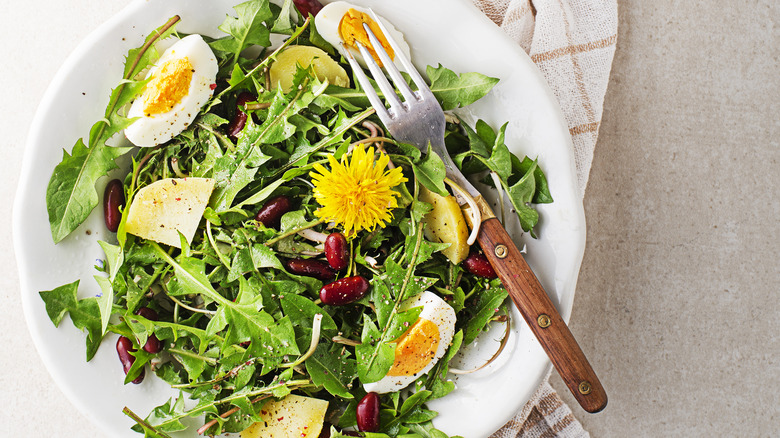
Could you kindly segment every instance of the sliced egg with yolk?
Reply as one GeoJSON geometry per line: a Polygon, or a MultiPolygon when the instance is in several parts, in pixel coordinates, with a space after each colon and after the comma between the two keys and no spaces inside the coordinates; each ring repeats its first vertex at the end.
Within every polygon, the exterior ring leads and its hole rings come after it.
{"type": "Polygon", "coordinates": [[[178,41],[165,51],[147,75],[148,81],[141,94],[134,100],[127,114],[128,118],[138,118],[125,131],[126,136],[135,146],[150,147],[167,142],[180,133],[194,120],[202,107],[213,94],[218,67],[216,58],[208,45],[200,35],[192,34],[178,41]]]}
{"type": "MultiPolygon", "coordinates": [[[[346,56],[346,49],[364,66],[366,65],[359,51],[357,42],[366,47],[379,65],[383,65],[371,44],[363,25],[365,23],[377,37],[383,47],[399,69],[403,71],[404,69],[400,62],[396,61],[395,53],[380,29],[379,25],[375,22],[369,9],[360,7],[347,2],[338,1],[327,4],[315,17],[315,26],[322,37],[337,49],[342,56],[346,56]]],[[[396,42],[407,59],[411,59],[409,47],[401,33],[386,19],[378,17],[392,38],[396,42]]]]}
{"type": "Polygon", "coordinates": [[[402,389],[430,370],[444,355],[449,347],[454,335],[456,318],[454,309],[435,293],[426,291],[403,302],[400,307],[401,311],[421,306],[422,310],[417,320],[396,340],[395,355],[394,362],[386,376],[376,382],[363,384],[365,391],[381,393],[393,392],[402,389]]]}

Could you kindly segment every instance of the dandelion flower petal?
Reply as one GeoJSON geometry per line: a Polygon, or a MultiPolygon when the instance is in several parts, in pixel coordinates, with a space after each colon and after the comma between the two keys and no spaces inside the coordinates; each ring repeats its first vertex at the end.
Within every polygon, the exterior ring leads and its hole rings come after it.
{"type": "Polygon", "coordinates": [[[359,144],[353,151],[349,161],[345,155],[339,163],[331,154],[328,158],[331,169],[327,170],[324,166],[318,164],[310,174],[314,185],[314,197],[321,206],[315,213],[317,217],[340,224],[344,229],[346,234],[351,236],[362,230],[372,230],[377,226],[384,227],[392,218],[390,210],[398,206],[396,197],[400,194],[391,190],[397,185],[406,181],[400,168],[385,170],[390,158],[383,152],[375,162],[373,148],[365,149],[359,144]]]}

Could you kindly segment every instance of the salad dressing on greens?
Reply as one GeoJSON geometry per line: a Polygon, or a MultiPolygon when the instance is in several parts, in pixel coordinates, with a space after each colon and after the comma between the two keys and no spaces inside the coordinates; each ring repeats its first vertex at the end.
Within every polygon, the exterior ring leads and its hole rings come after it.
{"type": "MultiPolygon", "coordinates": [[[[360,427],[372,437],[447,437],[434,427],[436,413],[426,408],[426,401],[447,396],[456,386],[448,374],[450,360],[493,322],[507,324],[506,293],[499,280],[460,261],[480,254],[463,243],[468,231],[456,203],[453,208],[444,181],[445,167],[435,154],[421,154],[417,147],[396,142],[384,132],[362,90],[349,85],[350,68],[336,50],[288,0],[280,7],[263,0],[250,0],[238,6],[219,28],[226,36],[202,39],[218,65],[214,77],[194,81],[204,71],[192,57],[166,64],[165,75],[190,64],[183,78],[167,78],[176,96],[156,96],[165,108],[140,115],[126,111],[156,79],[147,73],[161,55],[153,48],[161,39],[178,38],[176,16],[150,34],[142,46],[128,52],[123,77],[111,94],[105,115],[54,169],[47,191],[47,206],[54,242],[67,238],[101,201],[94,184],[117,166],[115,159],[133,153],[132,167],[120,181],[126,205],[107,205],[122,214],[114,242],[100,242],[106,261],[95,277],[102,292],[100,296],[78,299],[79,280],[39,293],[55,326],[68,314],[75,327],[86,331],[86,360],[93,358],[105,337],[116,339],[126,384],[160,377],[180,393],[148,413],[125,409],[137,432],[155,438],[186,429],[192,417],[204,421],[198,433],[209,435],[243,431],[242,436],[317,436],[328,429],[333,437],[360,427]],[[181,129],[168,135],[150,130],[127,138],[164,138],[140,148],[108,145],[125,131],[157,123],[152,117],[167,117],[181,129]],[[181,104],[198,86],[205,97],[192,109],[181,104]],[[271,48],[271,33],[288,36],[279,48],[271,48]],[[341,232],[337,245],[326,239],[341,232]]],[[[512,156],[504,142],[505,125],[496,131],[480,120],[473,128],[451,116],[445,143],[463,173],[504,189],[524,230],[532,234],[539,217],[532,204],[552,202],[544,174],[533,159],[512,156]]],[[[488,93],[499,80],[476,73],[458,74],[440,65],[426,68],[431,89],[447,112],[470,104],[488,93]]],[[[351,9],[349,23],[363,15],[351,9]]]]}

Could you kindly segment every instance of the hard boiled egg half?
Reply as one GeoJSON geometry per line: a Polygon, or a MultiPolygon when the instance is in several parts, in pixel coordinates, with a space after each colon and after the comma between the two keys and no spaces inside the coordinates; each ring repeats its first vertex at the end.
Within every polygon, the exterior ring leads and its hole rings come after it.
{"type": "Polygon", "coordinates": [[[218,67],[216,58],[208,45],[200,35],[192,34],[180,40],[167,49],[147,75],[148,82],[140,96],[136,98],[128,112],[128,118],[139,118],[125,129],[125,135],[135,146],[150,147],[167,142],[180,133],[194,120],[201,108],[213,94],[218,67]]]}
{"type": "Polygon", "coordinates": [[[416,322],[411,325],[396,341],[395,356],[394,362],[386,376],[376,382],[364,384],[365,392],[371,392],[384,393],[397,391],[405,387],[427,372],[444,356],[454,336],[456,317],[454,309],[436,294],[427,291],[403,302],[400,307],[402,311],[422,306],[422,310],[416,322]]]}
{"type": "MultiPolygon", "coordinates": [[[[342,56],[346,56],[345,50],[349,50],[360,63],[365,66],[364,62],[357,45],[359,43],[366,47],[381,67],[382,63],[371,46],[369,38],[363,27],[364,22],[378,38],[390,57],[402,72],[404,67],[397,61],[393,50],[377,24],[374,20],[369,9],[360,7],[347,2],[338,1],[327,4],[315,17],[315,26],[322,37],[337,49],[342,56]]],[[[383,25],[387,30],[391,37],[400,47],[407,59],[411,59],[409,47],[401,33],[389,22],[383,18],[379,17],[383,25]]]]}

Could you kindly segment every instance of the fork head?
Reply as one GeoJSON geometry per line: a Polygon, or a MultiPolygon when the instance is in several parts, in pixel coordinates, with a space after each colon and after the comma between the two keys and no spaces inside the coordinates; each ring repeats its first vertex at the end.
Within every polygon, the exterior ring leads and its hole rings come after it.
{"type": "MultiPolygon", "coordinates": [[[[455,194],[459,204],[469,203],[474,213],[480,210],[473,199],[481,196],[479,192],[465,177],[456,166],[449,155],[444,142],[444,135],[446,122],[443,110],[425,81],[408,59],[389,33],[379,17],[371,10],[372,17],[395,53],[395,57],[405,69],[417,89],[416,91],[411,88],[376,36],[365,22],[363,25],[372,47],[384,66],[403,100],[401,100],[374,58],[364,46],[355,41],[366,65],[382,93],[387,104],[380,98],[375,88],[349,50],[344,50],[356,78],[388,132],[398,141],[414,145],[424,153],[428,152],[429,143],[433,152],[440,157],[444,165],[448,183],[457,188],[455,194]]],[[[479,232],[480,218],[476,217],[472,220],[475,225],[468,239],[469,246],[474,243],[479,232]]]]}
{"type": "Polygon", "coordinates": [[[374,80],[381,91],[384,101],[380,97],[373,85],[351,52],[345,48],[348,60],[353,69],[355,77],[375,110],[378,116],[392,136],[398,141],[414,145],[426,153],[429,141],[441,156],[442,151],[446,154],[444,143],[445,117],[442,109],[424,79],[405,56],[398,44],[387,30],[381,20],[374,12],[370,11],[373,19],[378,25],[383,35],[392,48],[398,61],[406,71],[418,90],[413,90],[402,75],[397,65],[390,57],[377,37],[365,22],[363,27],[367,34],[372,47],[384,66],[395,87],[389,81],[368,49],[359,42],[355,42],[374,80]]]}

